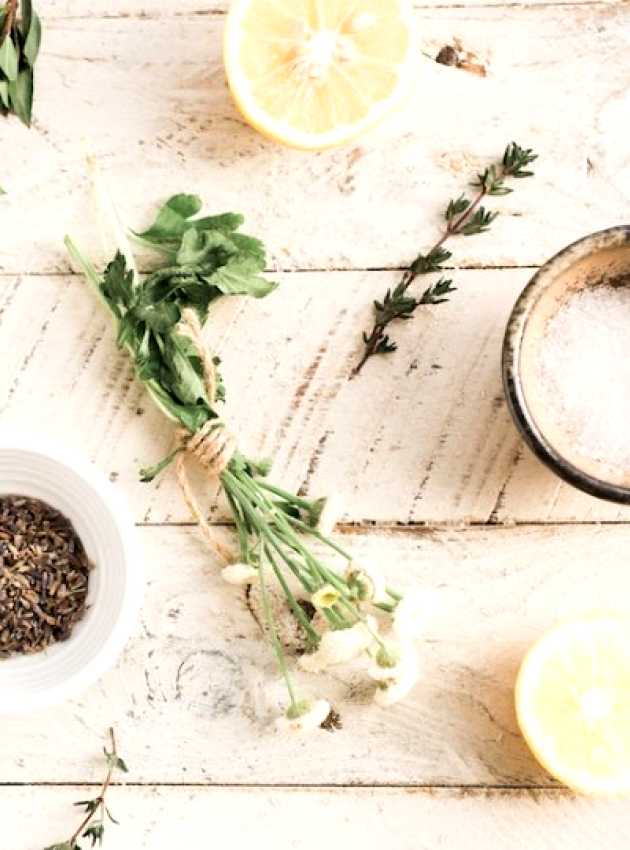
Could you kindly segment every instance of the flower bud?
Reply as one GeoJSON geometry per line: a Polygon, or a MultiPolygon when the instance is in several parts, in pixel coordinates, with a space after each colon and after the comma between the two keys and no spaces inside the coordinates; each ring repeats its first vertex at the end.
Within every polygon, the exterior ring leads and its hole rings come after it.
{"type": "Polygon", "coordinates": [[[276,719],[276,727],[278,731],[304,732],[313,730],[319,728],[329,715],[331,710],[330,704],[325,700],[317,700],[313,702],[307,700],[303,700],[289,707],[285,715],[276,719]]]}
{"type": "Polygon", "coordinates": [[[314,504],[314,512],[312,518],[312,524],[322,536],[327,537],[332,535],[343,513],[343,503],[341,498],[338,493],[333,493],[328,496],[318,500],[314,504]]]}
{"type": "Polygon", "coordinates": [[[315,673],[334,665],[346,663],[359,656],[371,646],[377,629],[377,625],[374,617],[368,617],[366,622],[360,622],[351,627],[343,629],[325,632],[322,636],[317,650],[313,653],[301,656],[299,662],[302,669],[315,673]]]}
{"type": "Polygon", "coordinates": [[[247,585],[251,584],[258,579],[259,574],[257,569],[248,564],[239,562],[226,566],[221,572],[222,579],[231,585],[247,585]]]}
{"type": "Polygon", "coordinates": [[[340,593],[332,584],[327,584],[311,595],[311,601],[314,606],[319,609],[324,609],[333,607],[338,602],[341,597],[340,593]]]}
{"type": "Polygon", "coordinates": [[[351,562],[346,570],[346,579],[349,588],[353,596],[358,600],[364,602],[380,602],[386,600],[385,581],[381,573],[375,568],[371,566],[366,566],[351,562]]]}

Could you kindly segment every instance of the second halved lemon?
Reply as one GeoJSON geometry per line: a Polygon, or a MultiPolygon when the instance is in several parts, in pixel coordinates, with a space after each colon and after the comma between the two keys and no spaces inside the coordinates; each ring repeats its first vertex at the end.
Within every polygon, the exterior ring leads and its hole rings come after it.
{"type": "Polygon", "coordinates": [[[399,102],[409,90],[414,67],[412,12],[410,0],[234,0],[227,19],[224,54],[228,81],[237,104],[247,121],[270,138],[298,148],[319,149],[344,143],[377,122],[399,102]]]}
{"type": "Polygon", "coordinates": [[[516,690],[516,709],[521,730],[537,758],[557,778],[575,790],[594,795],[626,796],[630,794],[630,617],[616,614],[598,614],[560,625],[535,644],[526,657],[519,674],[516,690]]]}

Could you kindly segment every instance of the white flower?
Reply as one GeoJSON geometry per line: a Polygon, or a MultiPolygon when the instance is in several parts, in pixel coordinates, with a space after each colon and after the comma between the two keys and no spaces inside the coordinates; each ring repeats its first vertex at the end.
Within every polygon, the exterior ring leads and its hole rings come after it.
{"type": "Polygon", "coordinates": [[[408,676],[407,678],[399,679],[387,684],[378,685],[374,695],[374,702],[381,707],[388,707],[398,702],[406,697],[414,687],[417,681],[417,677],[408,676]]]}
{"type": "Polygon", "coordinates": [[[257,569],[248,564],[242,563],[234,563],[225,567],[221,572],[222,578],[228,583],[234,585],[246,585],[251,584],[258,579],[259,574],[257,569]]]}
{"type": "Polygon", "coordinates": [[[334,607],[333,606],[337,603],[341,596],[340,592],[331,584],[327,584],[311,595],[311,603],[317,608],[321,609],[334,607]]]}
{"type": "Polygon", "coordinates": [[[343,501],[338,493],[333,493],[321,500],[321,508],[317,522],[316,529],[322,536],[327,537],[332,535],[338,522],[339,522],[343,513],[343,501]]]}
{"type": "Polygon", "coordinates": [[[385,579],[382,573],[372,565],[368,566],[357,563],[353,561],[347,566],[345,575],[350,589],[355,591],[359,600],[364,601],[380,602],[388,601],[385,585],[385,579]]]}
{"type": "Polygon", "coordinates": [[[374,701],[382,707],[388,707],[406,697],[414,687],[419,678],[418,661],[416,652],[411,644],[403,644],[400,648],[400,653],[395,666],[387,668],[376,664],[369,672],[372,678],[378,679],[378,685],[374,695],[374,701]],[[375,666],[380,666],[380,670],[376,671],[375,666]]]}
{"type": "Polygon", "coordinates": [[[313,653],[301,656],[299,660],[300,666],[305,670],[316,673],[330,666],[349,662],[360,655],[369,648],[373,641],[377,628],[376,620],[372,617],[367,617],[365,622],[360,622],[349,628],[325,632],[322,636],[317,650],[313,653]]]}
{"type": "Polygon", "coordinates": [[[426,622],[433,616],[438,605],[437,594],[429,591],[418,591],[404,596],[395,609],[393,620],[392,629],[399,639],[420,637],[423,630],[426,626],[426,622]]]}
{"type": "Polygon", "coordinates": [[[329,715],[331,710],[330,704],[325,700],[318,700],[313,702],[305,701],[298,703],[297,706],[291,706],[283,717],[277,718],[276,723],[276,728],[280,731],[303,732],[310,731],[319,728],[329,715]]]}
{"type": "Polygon", "coordinates": [[[417,674],[418,661],[415,647],[409,642],[400,643],[387,642],[384,647],[380,647],[374,656],[373,662],[368,668],[367,673],[373,679],[380,682],[389,682],[405,678],[412,673],[417,674]]]}

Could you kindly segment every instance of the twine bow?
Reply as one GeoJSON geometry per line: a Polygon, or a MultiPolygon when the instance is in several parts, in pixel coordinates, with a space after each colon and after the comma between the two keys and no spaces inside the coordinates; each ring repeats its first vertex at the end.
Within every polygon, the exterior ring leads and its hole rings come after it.
{"type": "MultiPolygon", "coordinates": [[[[229,564],[233,559],[233,553],[219,538],[206,519],[194,494],[186,469],[186,455],[193,455],[211,479],[219,479],[222,473],[228,466],[237,448],[236,440],[223,421],[216,419],[209,419],[202,428],[192,434],[184,428],[177,429],[175,437],[177,452],[175,470],[179,485],[189,510],[198,523],[205,542],[218,558],[229,564]]],[[[210,407],[215,405],[217,398],[218,379],[214,361],[203,339],[201,324],[194,310],[185,308],[182,312],[183,330],[194,344],[202,363],[207,396],[210,407]]]]}

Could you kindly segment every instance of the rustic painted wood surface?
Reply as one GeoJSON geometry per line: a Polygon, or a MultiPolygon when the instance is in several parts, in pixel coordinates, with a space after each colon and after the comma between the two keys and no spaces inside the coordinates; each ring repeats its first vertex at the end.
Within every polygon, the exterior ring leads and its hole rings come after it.
{"type": "MultiPolygon", "coordinates": [[[[504,404],[499,367],[503,331],[514,299],[533,272],[528,269],[458,271],[458,291],[450,303],[426,311],[396,332],[401,344],[393,359],[372,362],[358,379],[348,380],[360,350],[360,329],[370,321],[370,302],[397,278],[392,272],[315,272],[280,274],[281,288],[265,301],[252,302],[236,299],[221,304],[209,323],[208,339],[222,357],[228,389],[227,415],[248,454],[275,457],[274,479],[318,495],[338,490],[345,496],[347,520],[394,522],[624,521],[630,510],[589,497],[560,482],[536,460],[521,443],[504,404]]],[[[4,424],[22,427],[38,423],[43,402],[48,412],[48,427],[56,436],[86,450],[130,500],[136,521],[157,523],[189,519],[171,473],[151,486],[139,483],[138,469],[166,455],[172,440],[172,427],[146,400],[124,356],[116,351],[111,323],[78,276],[5,276],[0,294],[0,414],[4,424]]],[[[210,509],[213,491],[206,487],[210,509]]]]}
{"type": "MultiPolygon", "coordinates": [[[[359,845],[369,850],[391,845],[399,850],[459,849],[465,830],[466,846],[472,850],[485,850],[489,845],[497,850],[529,850],[533,847],[564,848],[570,836],[572,850],[593,850],[606,836],[606,846],[623,847],[630,837],[627,817],[622,803],[592,804],[564,793],[402,789],[255,789],[161,788],[112,789],[113,812],[123,820],[123,826],[113,827],[109,842],[114,847],[142,850],[207,846],[220,842],[271,850],[279,846],[306,850],[359,845]],[[523,826],[515,833],[515,820],[523,826]]],[[[31,789],[3,789],[0,811],[3,823],[21,821],[22,828],[11,835],[11,850],[34,850],[50,840],[51,831],[60,836],[73,829],[72,804],[78,794],[88,795],[97,789],[55,787],[31,789]]]]}
{"type": "MultiPolygon", "coordinates": [[[[115,810],[123,822],[107,846],[159,850],[226,840],[300,849],[358,843],[415,848],[460,847],[463,828],[471,848],[628,847],[625,807],[577,799],[561,789],[534,762],[517,731],[512,702],[514,675],[526,646],[560,617],[627,598],[628,510],[591,499],[558,482],[524,449],[507,415],[499,378],[500,339],[512,303],[536,266],[574,237],[630,218],[629,84],[630,3],[508,3],[492,0],[416,2],[421,51],[430,57],[457,36],[487,70],[485,78],[435,64],[420,54],[417,100],[388,127],[347,149],[311,156],[275,148],[243,125],[226,92],[220,63],[222,0],[116,0],[83,6],[74,0],[49,0],[34,127],[30,132],[13,122],[0,123],[3,197],[0,201],[0,426],[45,429],[88,454],[128,498],[141,541],[148,587],[142,621],[118,666],[84,696],[35,719],[9,718],[0,730],[0,847],[37,850],[73,830],[73,803],[99,775],[98,752],[105,727],[115,722],[134,785],[114,791],[115,810]],[[135,227],[147,222],[151,205],[176,190],[195,189],[218,208],[246,212],[249,229],[267,239],[282,288],[264,303],[225,302],[209,322],[208,339],[223,358],[229,393],[227,413],[248,453],[275,456],[275,478],[317,494],[341,489],[347,499],[345,540],[361,557],[379,562],[402,588],[425,588],[433,610],[421,646],[423,679],[410,700],[390,711],[373,710],[362,674],[302,682],[332,697],[344,716],[345,730],[296,742],[274,735],[269,726],[283,691],[244,600],[221,583],[168,475],[151,487],[137,483],[137,467],[162,455],[171,440],[169,428],[147,402],[113,343],[110,323],[69,266],[60,241],[68,230],[93,254],[101,251],[82,163],[87,145],[97,152],[123,218],[135,227]],[[512,138],[537,147],[537,177],[499,203],[504,213],[489,235],[454,244],[456,294],[450,304],[430,309],[396,332],[401,348],[392,360],[371,363],[360,380],[347,380],[359,352],[359,330],[369,321],[370,301],[396,280],[396,270],[433,239],[444,202],[512,138]]],[[[208,490],[207,506],[216,522],[226,518],[208,490]]]]}
{"type": "Polygon", "coordinates": [[[343,713],[344,732],[296,739],[275,734],[271,724],[284,693],[272,659],[238,590],[227,589],[193,527],[144,527],[140,531],[148,589],[142,621],[120,664],[85,696],[47,714],[41,726],[20,718],[2,719],[2,781],[76,782],[97,777],[96,745],[101,730],[114,721],[125,740],[125,755],[133,769],[131,781],[150,783],[407,785],[546,787],[555,784],[535,762],[517,731],[511,695],[517,668],[527,646],[557,620],[587,610],[608,608],[627,596],[630,583],[625,556],[630,542],[628,527],[562,526],[506,528],[494,527],[432,531],[352,531],[344,541],[361,560],[385,565],[392,583],[406,590],[424,589],[428,611],[421,649],[421,681],[412,697],[387,712],[371,706],[371,689],[364,672],[343,671],[324,678],[297,674],[305,692],[330,697],[343,713]],[[64,730],[64,746],[50,739],[50,728],[64,730]]]}
{"type": "Polygon", "coordinates": [[[247,215],[249,227],[268,241],[274,264],[287,269],[382,268],[406,263],[434,236],[445,201],[462,190],[477,171],[498,155],[511,137],[535,146],[541,153],[536,184],[527,183],[500,204],[505,213],[491,237],[463,239],[455,250],[458,265],[529,265],[541,262],[572,239],[623,219],[630,201],[630,152],[621,141],[630,108],[627,64],[619,59],[627,53],[630,9],[624,4],[417,10],[421,48],[431,56],[458,34],[489,70],[486,78],[436,64],[419,53],[417,99],[388,127],[350,148],[315,156],[285,150],[261,139],[239,119],[224,83],[220,52],[221,16],[55,18],[50,20],[41,63],[35,125],[31,132],[14,123],[3,127],[3,184],[8,193],[0,209],[0,272],[48,272],[68,269],[61,240],[68,229],[92,247],[96,241],[88,233],[89,201],[82,175],[86,139],[100,156],[125,221],[136,227],[146,222],[151,205],[174,191],[195,188],[217,209],[236,208],[247,215]],[[379,209],[379,215],[365,215],[365,209],[379,209]]]}

